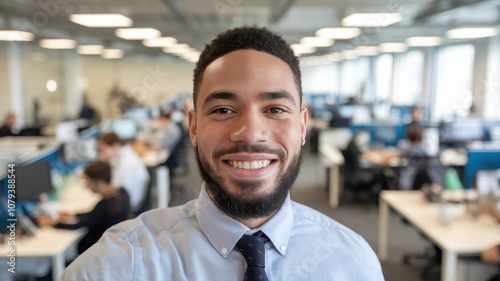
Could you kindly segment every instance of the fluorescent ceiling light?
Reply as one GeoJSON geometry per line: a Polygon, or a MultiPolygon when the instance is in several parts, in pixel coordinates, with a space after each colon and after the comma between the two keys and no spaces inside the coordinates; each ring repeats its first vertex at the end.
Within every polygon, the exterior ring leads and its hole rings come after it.
{"type": "Polygon", "coordinates": [[[400,13],[354,13],[344,18],[340,23],[344,26],[349,26],[370,27],[384,27],[401,21],[403,17],[400,13]]]}
{"type": "Polygon", "coordinates": [[[123,39],[130,40],[139,40],[152,38],[161,36],[161,32],[156,29],[152,28],[120,28],[115,31],[115,35],[123,39]]]}
{"type": "Polygon", "coordinates": [[[0,41],[30,41],[34,40],[34,34],[29,32],[20,31],[12,30],[0,30],[0,41]]]}
{"type": "Polygon", "coordinates": [[[351,60],[359,58],[358,57],[358,56],[355,50],[344,50],[342,51],[343,59],[347,60],[351,60]]]}
{"type": "Polygon", "coordinates": [[[375,56],[379,54],[379,47],[377,46],[359,46],[355,48],[355,51],[358,56],[375,56]]]}
{"type": "Polygon", "coordinates": [[[300,44],[303,45],[315,47],[328,47],[333,45],[334,44],[334,40],[330,38],[322,37],[305,37],[300,40],[300,44]]]}
{"type": "Polygon", "coordinates": [[[358,28],[322,28],[316,32],[316,36],[321,37],[333,39],[351,39],[360,35],[361,33],[360,29],[358,28]]]}
{"type": "Polygon", "coordinates": [[[104,49],[104,46],[100,45],[81,45],[77,47],[77,52],[83,55],[101,55],[104,49]]]}
{"type": "Polygon", "coordinates": [[[124,55],[124,51],[120,49],[104,49],[102,55],[103,58],[108,59],[119,59],[123,57],[124,55]]]}
{"type": "Polygon", "coordinates": [[[404,43],[395,43],[392,42],[388,43],[383,43],[379,45],[380,51],[380,52],[387,53],[396,53],[403,52],[407,50],[407,45],[404,43]]]}
{"type": "Polygon", "coordinates": [[[169,47],[165,47],[162,49],[165,53],[178,54],[189,52],[191,48],[188,44],[175,44],[169,47]]]}
{"type": "Polygon", "coordinates": [[[498,32],[496,28],[460,28],[456,29],[450,30],[446,32],[446,36],[449,38],[458,39],[469,39],[480,38],[496,36],[498,32]]]}
{"type": "Polygon", "coordinates": [[[316,48],[315,47],[299,44],[293,44],[290,46],[294,52],[296,56],[300,56],[302,54],[314,53],[316,50],[316,48]]]}
{"type": "Polygon", "coordinates": [[[131,19],[120,14],[72,14],[69,19],[74,23],[89,27],[127,27],[132,26],[133,23],[131,19]]]}
{"type": "Polygon", "coordinates": [[[169,47],[177,43],[177,41],[175,38],[171,37],[155,37],[157,38],[152,38],[144,40],[143,39],[143,44],[148,47],[169,47]]]}
{"type": "Polygon", "coordinates": [[[441,44],[442,42],[442,38],[435,36],[414,36],[416,37],[411,37],[406,40],[406,44],[409,46],[418,47],[426,47],[437,46],[441,44]]]}
{"type": "Polygon", "coordinates": [[[76,41],[69,39],[43,39],[41,40],[40,41],[40,46],[44,48],[51,49],[74,49],[76,46],[76,41]]]}

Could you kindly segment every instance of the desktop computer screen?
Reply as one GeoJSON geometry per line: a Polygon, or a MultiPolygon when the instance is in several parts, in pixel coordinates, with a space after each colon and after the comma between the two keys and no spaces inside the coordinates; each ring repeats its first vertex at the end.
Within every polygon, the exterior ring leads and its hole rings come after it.
{"type": "Polygon", "coordinates": [[[116,133],[120,139],[125,140],[130,140],[135,139],[138,133],[138,126],[136,121],[132,119],[117,119],[112,121],[111,126],[112,131],[116,133]]]}
{"type": "Polygon", "coordinates": [[[147,108],[133,108],[129,110],[127,114],[128,118],[130,118],[138,121],[151,119],[150,118],[150,110],[147,108]]]}
{"type": "Polygon", "coordinates": [[[467,119],[456,121],[446,124],[442,127],[441,134],[441,142],[462,142],[480,140],[484,140],[484,133],[483,124],[480,119],[474,119],[470,118],[472,119],[467,119]]]}
{"type": "Polygon", "coordinates": [[[85,139],[81,139],[76,141],[70,142],[63,144],[62,151],[63,158],[65,163],[68,164],[80,162],[90,162],[98,160],[98,141],[94,138],[89,138],[85,139]]]}
{"type": "Polygon", "coordinates": [[[15,176],[16,180],[16,198],[18,201],[33,200],[38,200],[39,195],[42,193],[54,191],[53,190],[51,178],[51,168],[49,160],[42,160],[22,166],[16,166],[15,176]]]}

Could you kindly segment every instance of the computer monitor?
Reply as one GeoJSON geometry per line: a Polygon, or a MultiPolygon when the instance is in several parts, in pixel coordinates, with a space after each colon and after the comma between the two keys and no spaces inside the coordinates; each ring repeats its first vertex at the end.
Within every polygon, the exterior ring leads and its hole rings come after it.
{"type": "Polygon", "coordinates": [[[53,188],[51,178],[51,168],[49,159],[35,162],[22,166],[16,166],[15,174],[16,184],[16,198],[18,201],[33,200],[38,200],[40,194],[47,192],[52,192],[53,188]]]}
{"type": "Polygon", "coordinates": [[[62,153],[65,164],[70,164],[80,162],[89,162],[98,160],[98,141],[94,138],[85,138],[87,139],[82,139],[72,142],[64,143],[62,147],[62,153]]]}
{"type": "Polygon", "coordinates": [[[150,119],[150,110],[147,108],[133,108],[129,110],[127,115],[128,117],[137,121],[147,120],[150,119]]]}
{"type": "Polygon", "coordinates": [[[138,128],[137,123],[135,120],[131,119],[117,119],[112,121],[111,126],[113,132],[116,133],[119,138],[123,140],[131,140],[136,138],[138,132],[138,128]]]}
{"type": "Polygon", "coordinates": [[[397,138],[397,135],[396,126],[388,124],[380,124],[382,125],[377,125],[375,129],[375,137],[376,141],[380,142],[384,142],[387,146],[388,143],[392,143],[396,142],[397,138]]]}
{"type": "Polygon", "coordinates": [[[484,132],[482,120],[474,118],[467,119],[459,120],[444,125],[441,130],[441,142],[462,142],[484,140],[484,132]]]}

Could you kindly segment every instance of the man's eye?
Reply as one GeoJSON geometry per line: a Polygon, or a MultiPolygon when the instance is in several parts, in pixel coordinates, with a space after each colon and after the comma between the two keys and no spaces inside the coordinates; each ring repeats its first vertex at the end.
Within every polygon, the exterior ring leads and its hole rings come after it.
{"type": "Polygon", "coordinates": [[[285,111],[279,108],[270,108],[269,111],[271,113],[281,113],[285,111]]]}
{"type": "Polygon", "coordinates": [[[233,111],[227,108],[221,108],[217,109],[213,111],[212,112],[212,113],[223,114],[228,114],[233,113],[233,111]]]}

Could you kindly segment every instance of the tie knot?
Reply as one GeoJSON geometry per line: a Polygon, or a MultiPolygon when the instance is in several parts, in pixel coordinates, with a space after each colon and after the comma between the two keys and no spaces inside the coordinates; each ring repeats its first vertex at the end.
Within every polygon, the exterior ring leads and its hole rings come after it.
{"type": "Polygon", "coordinates": [[[268,240],[261,231],[263,237],[255,235],[243,235],[237,243],[236,245],[239,251],[241,252],[247,263],[248,267],[254,267],[252,266],[261,267],[265,268],[265,244],[268,240]]]}

